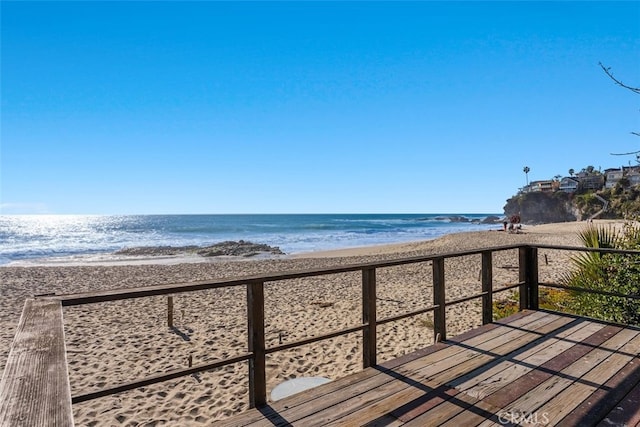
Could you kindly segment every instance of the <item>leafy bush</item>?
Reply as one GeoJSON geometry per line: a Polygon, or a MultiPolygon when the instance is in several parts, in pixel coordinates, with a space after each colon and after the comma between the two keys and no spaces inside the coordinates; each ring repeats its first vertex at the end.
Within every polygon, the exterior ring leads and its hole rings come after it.
{"type": "MultiPolygon", "coordinates": [[[[630,255],[590,252],[584,252],[572,258],[575,269],[563,278],[563,284],[569,286],[617,293],[625,295],[640,295],[640,258],[636,255],[630,255]]],[[[640,300],[575,291],[571,291],[570,309],[578,314],[618,323],[640,325],[640,300]]],[[[635,222],[627,222],[622,230],[618,231],[610,227],[597,227],[591,226],[580,233],[580,237],[585,246],[591,248],[640,249],[640,226],[635,222]]]]}

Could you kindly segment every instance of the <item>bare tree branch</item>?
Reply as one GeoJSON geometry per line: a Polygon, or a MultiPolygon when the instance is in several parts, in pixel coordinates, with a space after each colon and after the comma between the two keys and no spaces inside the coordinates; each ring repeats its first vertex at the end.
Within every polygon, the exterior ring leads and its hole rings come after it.
{"type": "Polygon", "coordinates": [[[639,154],[640,153],[640,149],[639,151],[630,152],[626,153],[610,153],[610,155],[622,156],[627,155],[639,154]]]}
{"type": "MultiPolygon", "coordinates": [[[[640,94],[640,88],[632,87],[627,85],[623,83],[619,80],[614,77],[610,70],[610,67],[606,67],[599,61],[599,65],[606,74],[612,80],[618,85],[633,92],[633,93],[640,94]]],[[[640,164],[640,150],[626,153],[611,153],[609,154],[617,156],[636,155],[636,161],[640,164]]],[[[632,130],[631,134],[636,136],[640,136],[640,132],[633,132],[632,130]]]]}
{"type": "Polygon", "coordinates": [[[605,67],[600,61],[599,64],[600,66],[606,74],[618,85],[631,91],[637,94],[640,94],[640,88],[632,87],[627,85],[623,83],[619,80],[614,77],[610,70],[612,68],[608,67],[605,67]]]}

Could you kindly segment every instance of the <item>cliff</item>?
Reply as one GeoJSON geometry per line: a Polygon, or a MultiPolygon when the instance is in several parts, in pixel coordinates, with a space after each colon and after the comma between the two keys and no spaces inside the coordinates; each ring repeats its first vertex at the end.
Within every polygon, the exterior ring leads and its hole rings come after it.
{"type": "Polygon", "coordinates": [[[619,219],[634,217],[640,214],[640,188],[635,187],[624,189],[617,187],[613,189],[575,193],[555,192],[536,192],[520,194],[508,199],[503,211],[507,217],[519,213],[522,222],[531,224],[542,223],[576,221],[585,220],[598,213],[598,218],[619,219]],[[607,209],[602,211],[604,205],[601,199],[607,200],[607,209]]]}
{"type": "Polygon", "coordinates": [[[540,192],[535,192],[516,195],[509,199],[504,207],[504,212],[507,217],[519,213],[523,223],[539,223],[562,222],[581,220],[581,215],[576,210],[572,202],[572,194],[561,192],[546,193],[540,192]]]}

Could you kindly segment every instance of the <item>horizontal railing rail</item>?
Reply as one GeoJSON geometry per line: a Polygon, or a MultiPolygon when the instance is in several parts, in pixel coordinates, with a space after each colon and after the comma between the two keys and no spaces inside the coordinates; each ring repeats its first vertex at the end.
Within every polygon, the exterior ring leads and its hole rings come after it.
{"type": "Polygon", "coordinates": [[[438,258],[451,258],[479,254],[486,252],[494,252],[517,249],[523,245],[505,245],[481,249],[451,252],[435,255],[418,256],[335,267],[330,267],[282,272],[276,274],[254,275],[231,279],[223,279],[211,281],[200,281],[175,284],[155,285],[140,287],[98,291],[70,294],[43,296],[60,300],[64,306],[69,306],[155,296],[214,289],[226,287],[240,286],[255,282],[273,282],[301,278],[358,271],[398,266],[432,261],[438,258]]]}
{"type": "MultiPolygon", "coordinates": [[[[640,299],[640,295],[625,295],[614,292],[566,286],[562,284],[539,282],[538,253],[539,249],[552,250],[612,253],[640,256],[640,251],[545,245],[507,245],[480,249],[394,259],[347,265],[235,278],[80,293],[64,295],[49,295],[36,297],[36,301],[49,301],[63,307],[192,292],[242,286],[246,288],[248,342],[246,352],[212,362],[147,376],[127,383],[115,385],[73,396],[70,402],[77,403],[210,370],[245,361],[249,364],[249,391],[250,407],[260,406],[266,403],[266,355],[353,333],[362,333],[362,364],[364,368],[377,364],[377,326],[432,312],[434,340],[447,340],[446,307],[477,299],[481,300],[482,324],[493,322],[493,293],[511,291],[518,288],[520,309],[538,309],[540,286],[629,298],[640,299]],[[265,284],[303,278],[345,273],[360,272],[361,276],[362,322],[334,331],[268,347],[265,338],[265,284]],[[431,262],[433,304],[412,311],[378,318],[376,273],[377,269],[431,262]],[[480,276],[481,292],[447,301],[445,278],[445,259],[481,254],[480,276]],[[494,288],[493,267],[493,253],[510,250],[518,250],[518,279],[516,283],[508,283],[494,288]]],[[[2,380],[0,406],[7,397],[7,390],[12,390],[20,382],[19,378],[8,377],[6,370],[2,380]]],[[[9,363],[16,363],[20,355],[9,355],[9,363]]],[[[68,380],[65,387],[65,392],[69,392],[68,380]]],[[[46,380],[37,377],[35,382],[46,380]]],[[[17,335],[16,341],[23,338],[17,335]]]]}
{"type": "MultiPolygon", "coordinates": [[[[505,245],[481,249],[450,252],[441,254],[409,257],[333,267],[281,272],[273,274],[247,276],[239,278],[192,282],[61,295],[50,295],[41,297],[60,301],[64,307],[122,300],[243,286],[247,288],[247,314],[249,333],[248,352],[242,355],[219,360],[215,362],[148,376],[128,383],[108,386],[102,389],[74,396],[73,403],[81,402],[217,368],[246,360],[249,361],[249,386],[251,407],[266,403],[265,362],[266,355],[356,332],[363,333],[363,368],[377,364],[377,326],[430,312],[434,313],[434,336],[436,340],[446,340],[446,307],[476,299],[483,299],[483,323],[492,322],[492,301],[493,283],[491,270],[493,253],[519,249],[522,245],[505,245]],[[295,279],[345,273],[360,272],[362,276],[362,323],[324,334],[267,347],[264,338],[264,284],[295,279]],[[379,319],[376,308],[376,280],[375,273],[377,269],[393,267],[426,262],[433,263],[433,305],[379,319]],[[444,280],[444,261],[447,259],[482,254],[481,276],[483,287],[482,292],[456,299],[447,301],[444,280]]],[[[522,284],[518,283],[500,288],[497,292],[506,291],[522,284]]]]}

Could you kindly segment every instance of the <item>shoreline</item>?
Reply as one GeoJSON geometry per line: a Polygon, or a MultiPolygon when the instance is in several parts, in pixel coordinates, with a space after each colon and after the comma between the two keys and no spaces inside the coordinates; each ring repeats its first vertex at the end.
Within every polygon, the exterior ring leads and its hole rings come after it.
{"type": "MultiPolygon", "coordinates": [[[[154,297],[64,308],[65,336],[72,395],[185,366],[187,356],[192,356],[195,365],[246,351],[246,291],[241,287],[175,295],[175,331],[166,327],[167,298],[154,297]]],[[[212,262],[153,263],[149,264],[9,267],[0,267],[0,368],[3,369],[25,299],[33,295],[54,292],[60,294],[219,279],[335,266],[523,243],[581,246],[577,234],[587,222],[524,226],[521,234],[510,234],[498,230],[454,233],[431,240],[309,253],[273,259],[216,260],[212,262]]],[[[78,425],[144,424],[156,420],[175,425],[206,425],[247,409],[246,363],[74,405],[74,417],[78,425]]],[[[265,288],[266,337],[268,346],[342,329],[360,323],[361,277],[356,272],[268,283],[265,288]]],[[[335,379],[361,370],[361,356],[358,334],[351,334],[269,355],[267,384],[269,390],[285,380],[302,376],[319,376],[335,379]]],[[[412,311],[431,303],[431,263],[380,268],[377,273],[377,292],[380,318],[412,311]]],[[[378,360],[389,360],[433,343],[430,313],[379,326],[378,360]]],[[[479,292],[479,255],[447,259],[446,278],[447,299],[455,299],[479,292]]],[[[473,300],[447,308],[447,327],[450,337],[481,324],[479,302],[473,300]]],[[[494,285],[517,282],[517,251],[505,251],[494,254],[494,285]]],[[[540,280],[557,280],[567,267],[569,256],[565,251],[545,250],[550,262],[540,264],[540,280]]],[[[622,221],[593,221],[618,224],[622,221]]]]}
{"type": "Polygon", "coordinates": [[[263,214],[248,215],[223,214],[219,215],[190,215],[88,216],[84,215],[72,216],[57,215],[45,216],[0,216],[0,229],[7,234],[6,245],[0,244],[0,265],[37,265],[47,262],[59,265],[66,259],[72,260],[75,265],[103,263],[108,256],[129,255],[174,255],[180,252],[197,252],[208,257],[216,255],[248,255],[252,252],[270,252],[272,248],[290,254],[348,247],[384,244],[404,241],[429,240],[450,232],[483,230],[497,226],[483,222],[494,218],[493,214],[263,214]],[[241,245],[243,241],[249,243],[249,247],[241,245]],[[231,247],[229,243],[237,243],[238,247],[231,247]]]}
{"type": "MultiPolygon", "coordinates": [[[[253,261],[287,259],[316,258],[339,258],[389,254],[418,251],[428,246],[430,242],[435,242],[451,235],[466,234],[471,235],[479,233],[496,232],[504,231],[496,225],[496,229],[477,231],[459,231],[446,234],[435,238],[404,242],[376,244],[372,245],[282,254],[261,253],[254,256],[243,256],[225,255],[206,257],[193,253],[181,253],[173,255],[160,254],[134,255],[124,255],[113,252],[107,253],[54,257],[46,257],[11,261],[5,264],[0,264],[0,268],[23,267],[70,267],[91,266],[170,265],[189,263],[209,263],[243,261],[253,261]]],[[[577,222],[554,223],[535,225],[523,225],[522,234],[530,233],[544,234],[546,230],[553,229],[555,233],[575,233],[578,229],[586,227],[588,222],[577,222]]],[[[595,220],[593,224],[620,224],[623,220],[595,220]]],[[[163,249],[163,246],[147,248],[151,250],[163,249]]]]}

